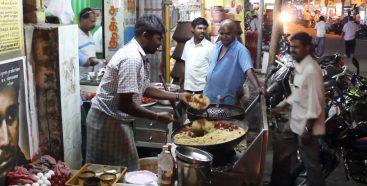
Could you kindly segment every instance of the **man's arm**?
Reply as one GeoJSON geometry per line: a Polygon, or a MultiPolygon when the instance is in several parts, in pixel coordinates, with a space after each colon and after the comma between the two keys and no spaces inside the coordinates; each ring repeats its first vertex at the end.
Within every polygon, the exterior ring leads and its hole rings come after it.
{"type": "Polygon", "coordinates": [[[190,95],[192,94],[186,93],[175,93],[161,90],[150,86],[151,87],[147,87],[144,93],[144,96],[160,100],[164,100],[179,101],[186,101],[185,96],[190,95]]]}
{"type": "Polygon", "coordinates": [[[255,74],[254,73],[252,68],[251,68],[247,70],[246,73],[247,76],[250,80],[253,85],[254,85],[258,92],[259,93],[263,95],[266,95],[266,92],[263,87],[262,88],[255,74]]]}
{"type": "Polygon", "coordinates": [[[166,122],[170,122],[174,120],[168,112],[163,112],[157,113],[144,108],[134,102],[132,98],[133,94],[134,93],[121,93],[118,95],[120,101],[119,106],[119,110],[132,116],[137,117],[148,118],[146,119],[157,120],[166,122]]]}
{"type": "Polygon", "coordinates": [[[98,65],[96,64],[100,63],[104,63],[104,61],[100,59],[98,59],[95,57],[89,57],[83,53],[84,52],[79,51],[79,66],[83,66],[85,67],[98,65]]]}

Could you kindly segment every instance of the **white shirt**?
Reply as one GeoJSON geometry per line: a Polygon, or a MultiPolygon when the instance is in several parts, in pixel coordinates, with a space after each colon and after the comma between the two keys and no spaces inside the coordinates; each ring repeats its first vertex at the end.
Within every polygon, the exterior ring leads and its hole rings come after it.
{"type": "Polygon", "coordinates": [[[307,120],[312,119],[317,119],[313,127],[313,135],[320,135],[325,134],[325,127],[324,123],[325,117],[324,109],[325,105],[324,89],[322,73],[320,68],[316,61],[308,54],[300,63],[295,63],[295,71],[294,84],[292,88],[292,94],[287,98],[287,102],[292,106],[290,126],[292,131],[299,135],[303,135],[307,120]]]}
{"type": "Polygon", "coordinates": [[[199,44],[195,44],[193,37],[187,41],[184,48],[183,53],[181,58],[185,61],[185,74],[184,89],[191,91],[203,91],[206,83],[206,78],[209,65],[210,55],[214,45],[210,41],[203,39],[199,44]]]}
{"type": "Polygon", "coordinates": [[[315,26],[315,28],[317,31],[316,37],[325,37],[327,27],[325,22],[323,21],[319,21],[315,26]]]}
{"type": "MultiPolygon", "coordinates": [[[[91,32],[88,32],[88,35],[86,34],[79,28],[79,35],[78,39],[79,43],[78,45],[79,49],[79,52],[84,54],[85,56],[92,57],[96,57],[96,54],[95,43],[92,36],[91,32]]],[[[86,78],[88,74],[88,72],[91,72],[93,68],[94,67],[88,67],[80,66],[79,69],[80,79],[86,78]]]]}
{"type": "Polygon", "coordinates": [[[101,53],[103,52],[103,46],[102,41],[103,43],[102,36],[102,27],[101,25],[93,35],[93,39],[95,43],[95,46],[96,52],[101,53]]]}
{"type": "Polygon", "coordinates": [[[349,21],[345,24],[344,25],[342,30],[344,33],[344,40],[348,41],[353,40],[355,39],[356,33],[360,28],[359,27],[354,21],[349,21]]]}
{"type": "Polygon", "coordinates": [[[250,22],[250,27],[251,31],[256,31],[258,28],[258,19],[257,18],[253,18],[250,22]]]}

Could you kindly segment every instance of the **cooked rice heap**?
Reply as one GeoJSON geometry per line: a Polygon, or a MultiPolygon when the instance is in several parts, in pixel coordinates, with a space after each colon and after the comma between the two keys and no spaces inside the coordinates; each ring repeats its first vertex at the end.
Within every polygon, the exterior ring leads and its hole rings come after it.
{"type": "Polygon", "coordinates": [[[215,122],[205,121],[205,127],[203,128],[207,129],[205,134],[204,135],[200,137],[196,137],[193,135],[191,126],[188,126],[184,128],[178,133],[174,136],[174,143],[178,144],[187,145],[209,145],[218,144],[230,141],[235,139],[245,134],[246,132],[244,129],[233,124],[226,122],[219,121],[215,122]],[[212,123],[213,127],[209,127],[207,126],[212,126],[207,123],[207,122],[212,123]]]}

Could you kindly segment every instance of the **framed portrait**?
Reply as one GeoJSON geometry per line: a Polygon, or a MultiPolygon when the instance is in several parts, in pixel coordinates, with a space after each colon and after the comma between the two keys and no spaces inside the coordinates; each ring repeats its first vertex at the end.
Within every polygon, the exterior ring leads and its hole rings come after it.
{"type": "Polygon", "coordinates": [[[4,185],[6,173],[12,170],[14,166],[23,164],[31,158],[30,151],[30,134],[28,103],[27,82],[25,64],[25,57],[19,57],[0,62],[0,137],[0,163],[0,185],[4,185]]]}

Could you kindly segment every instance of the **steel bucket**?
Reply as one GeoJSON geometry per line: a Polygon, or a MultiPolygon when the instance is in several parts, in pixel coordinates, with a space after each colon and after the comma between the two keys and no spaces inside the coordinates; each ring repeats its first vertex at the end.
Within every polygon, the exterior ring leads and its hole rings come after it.
{"type": "Polygon", "coordinates": [[[177,147],[176,152],[178,184],[180,186],[206,186],[210,185],[211,163],[212,165],[213,158],[211,154],[205,151],[198,149],[190,147],[177,147]]]}

